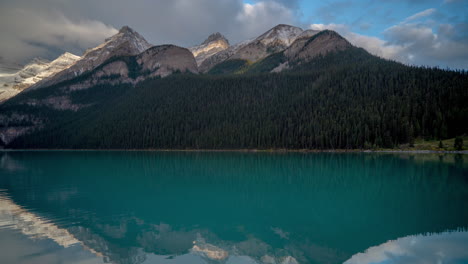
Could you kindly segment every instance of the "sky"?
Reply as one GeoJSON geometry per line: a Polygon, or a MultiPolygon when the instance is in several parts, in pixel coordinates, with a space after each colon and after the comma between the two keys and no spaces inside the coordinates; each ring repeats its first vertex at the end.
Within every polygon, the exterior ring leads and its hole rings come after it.
{"type": "Polygon", "coordinates": [[[457,69],[468,69],[468,0],[382,0],[378,1],[364,0],[324,0],[320,1],[292,0],[118,0],[0,0],[0,59],[24,64],[35,57],[53,59],[66,51],[80,55],[88,48],[97,46],[123,26],[128,25],[140,33],[151,43],[155,45],[168,43],[188,47],[201,43],[210,33],[219,32],[226,36],[232,44],[255,37],[278,24],[288,24],[307,29],[330,29],[335,30],[355,45],[361,47],[378,56],[412,65],[457,69]]]}

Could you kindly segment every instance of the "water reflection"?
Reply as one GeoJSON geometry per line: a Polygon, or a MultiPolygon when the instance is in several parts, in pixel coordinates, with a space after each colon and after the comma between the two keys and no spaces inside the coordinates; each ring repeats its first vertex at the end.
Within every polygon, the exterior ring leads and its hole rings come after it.
{"type": "Polygon", "coordinates": [[[437,234],[418,235],[410,236],[387,242],[378,246],[369,248],[365,253],[360,253],[355,255],[344,264],[369,264],[373,263],[390,264],[398,264],[411,263],[415,264],[436,263],[452,264],[461,263],[468,263],[468,232],[464,231],[457,231],[455,232],[446,232],[437,234]]]}
{"type": "Polygon", "coordinates": [[[75,244],[80,242],[72,236],[66,229],[60,228],[53,223],[38,216],[33,213],[29,212],[20,206],[16,204],[9,198],[1,193],[5,191],[0,189],[0,228],[5,229],[13,229],[17,230],[33,239],[42,239],[47,238],[52,240],[61,246],[66,248],[74,244],[75,244]]]}
{"type": "MultiPolygon", "coordinates": [[[[265,263],[273,264],[300,263],[344,263],[368,263],[392,261],[387,255],[398,257],[400,252],[414,252],[401,255],[401,259],[425,253],[417,248],[402,250],[412,245],[403,243],[408,235],[433,232],[441,239],[423,239],[417,236],[410,240],[429,248],[445,248],[440,241],[456,244],[463,249],[467,248],[466,232],[445,234],[440,232],[468,226],[468,213],[465,209],[468,198],[468,170],[463,156],[364,154],[297,154],[195,153],[112,152],[12,152],[0,156],[0,188],[5,189],[0,194],[0,238],[14,229],[33,239],[37,245],[46,241],[56,244],[54,255],[63,250],[80,255],[87,251],[85,260],[93,259],[89,254],[101,261],[115,263],[265,263]],[[370,249],[364,254],[355,254],[382,243],[381,250],[370,249]],[[370,258],[379,254],[388,258],[370,258]]],[[[443,254],[456,256],[453,251],[442,250],[443,254]]],[[[46,244],[43,250],[54,248],[46,244]]],[[[465,261],[466,256],[458,255],[465,261]]]]}

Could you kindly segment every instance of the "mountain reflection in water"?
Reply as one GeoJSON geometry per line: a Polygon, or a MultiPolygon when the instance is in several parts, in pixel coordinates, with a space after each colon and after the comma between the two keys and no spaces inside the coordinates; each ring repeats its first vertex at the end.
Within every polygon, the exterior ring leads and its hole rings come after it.
{"type": "Polygon", "coordinates": [[[185,153],[137,152],[8,152],[0,156],[0,253],[4,263],[221,263],[437,263],[462,263],[468,261],[468,214],[465,209],[468,196],[467,166],[462,155],[315,154],[185,153]]]}

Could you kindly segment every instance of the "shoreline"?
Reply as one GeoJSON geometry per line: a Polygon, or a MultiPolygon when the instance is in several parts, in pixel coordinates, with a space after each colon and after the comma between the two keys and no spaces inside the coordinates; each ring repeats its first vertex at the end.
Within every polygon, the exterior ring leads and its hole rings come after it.
{"type": "Polygon", "coordinates": [[[427,154],[468,154],[468,150],[457,151],[439,150],[413,150],[391,149],[372,150],[348,149],[332,149],[328,150],[310,149],[0,149],[0,152],[24,152],[59,151],[69,152],[76,151],[87,152],[85,151],[96,152],[233,152],[256,153],[392,153],[427,154]]]}

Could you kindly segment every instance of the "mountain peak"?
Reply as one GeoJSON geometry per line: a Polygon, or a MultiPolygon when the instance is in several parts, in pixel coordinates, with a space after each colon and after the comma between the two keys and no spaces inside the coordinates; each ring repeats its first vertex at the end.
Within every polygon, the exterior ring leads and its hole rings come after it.
{"type": "Polygon", "coordinates": [[[279,24],[272,28],[273,29],[277,29],[292,28],[299,28],[291,25],[285,24],[279,24]]]}
{"type": "Polygon", "coordinates": [[[119,31],[120,33],[129,32],[129,31],[131,32],[135,31],[128,26],[126,25],[122,27],[119,31]]]}
{"type": "Polygon", "coordinates": [[[209,42],[220,41],[225,41],[228,45],[229,43],[229,42],[221,33],[217,32],[212,34],[200,45],[205,45],[211,43],[209,42]]]}
{"type": "MultiPolygon", "coordinates": [[[[32,89],[53,85],[70,79],[94,69],[112,57],[125,56],[133,56],[141,53],[151,47],[153,46],[147,42],[143,36],[128,26],[125,26],[120,29],[118,33],[105,40],[105,42],[94,48],[88,50],[72,65],[64,70],[48,78],[43,80],[32,87],[32,89]]],[[[77,58],[69,56],[73,60],[77,58]]]]}
{"type": "Polygon", "coordinates": [[[230,46],[229,42],[223,35],[218,32],[212,34],[200,45],[189,48],[195,58],[197,62],[197,65],[201,65],[205,60],[216,54],[229,48],[230,46]]]}
{"type": "Polygon", "coordinates": [[[257,38],[257,40],[262,42],[267,45],[273,42],[279,41],[283,43],[285,46],[289,46],[303,31],[301,28],[289,25],[283,24],[279,24],[266,32],[257,38]]]}
{"type": "Polygon", "coordinates": [[[66,52],[62,54],[56,59],[65,59],[69,58],[78,59],[81,57],[79,56],[78,56],[69,52],[66,52]]]}

